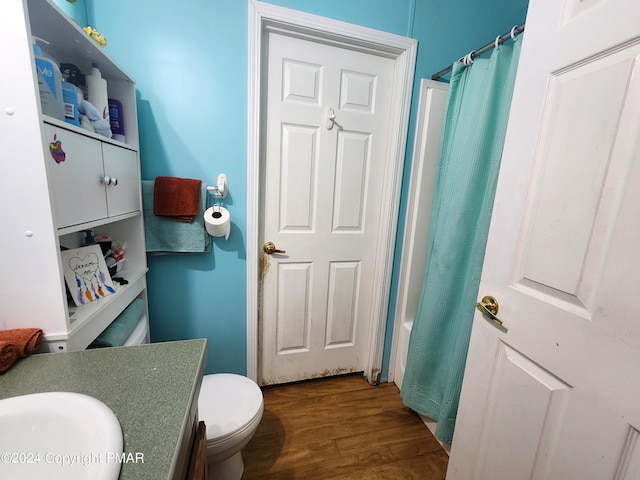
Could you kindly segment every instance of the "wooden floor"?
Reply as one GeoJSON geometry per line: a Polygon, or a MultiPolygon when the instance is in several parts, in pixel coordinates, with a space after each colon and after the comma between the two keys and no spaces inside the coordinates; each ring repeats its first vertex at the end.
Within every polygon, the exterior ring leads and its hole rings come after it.
{"type": "Polygon", "coordinates": [[[441,480],[445,478],[448,456],[417,415],[402,404],[398,389],[392,382],[373,387],[360,375],[349,375],[268,388],[263,389],[265,408],[262,421],[254,437],[242,452],[246,468],[242,479],[325,480],[336,479],[441,480]]]}

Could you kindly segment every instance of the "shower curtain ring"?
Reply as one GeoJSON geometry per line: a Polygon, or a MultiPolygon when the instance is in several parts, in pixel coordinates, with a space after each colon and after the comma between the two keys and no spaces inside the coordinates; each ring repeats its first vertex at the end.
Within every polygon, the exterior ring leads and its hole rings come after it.
{"type": "Polygon", "coordinates": [[[472,51],[466,55],[465,58],[465,65],[467,66],[469,66],[474,63],[472,62],[474,61],[472,56],[473,56],[474,51],[472,51]]]}
{"type": "Polygon", "coordinates": [[[494,48],[496,49],[500,48],[499,47],[501,37],[500,35],[496,37],[494,44],[494,48]]]}
{"type": "Polygon", "coordinates": [[[514,35],[515,30],[517,27],[517,25],[516,25],[511,29],[510,36],[511,34],[511,38],[514,42],[516,40],[515,33],[514,35]]]}

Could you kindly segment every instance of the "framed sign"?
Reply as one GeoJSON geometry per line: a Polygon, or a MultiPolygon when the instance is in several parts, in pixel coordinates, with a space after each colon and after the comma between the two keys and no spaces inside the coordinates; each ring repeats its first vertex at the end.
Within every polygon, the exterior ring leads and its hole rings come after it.
{"type": "Polygon", "coordinates": [[[92,302],[116,292],[99,244],[61,251],[61,255],[65,280],[75,304],[79,306],[92,302]]]}

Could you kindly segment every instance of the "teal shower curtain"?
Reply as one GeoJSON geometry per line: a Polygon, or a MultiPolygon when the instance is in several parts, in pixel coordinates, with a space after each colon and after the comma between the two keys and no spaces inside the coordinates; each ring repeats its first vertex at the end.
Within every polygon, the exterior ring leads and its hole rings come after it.
{"type": "Polygon", "coordinates": [[[401,391],[403,402],[411,409],[437,421],[435,436],[444,443],[451,443],[455,422],[489,226],[496,184],[503,146],[521,41],[518,37],[513,47],[504,45],[494,49],[489,59],[477,58],[470,67],[457,62],[452,71],[445,123],[435,187],[429,234],[427,263],[422,293],[411,332],[407,363],[401,391]]]}

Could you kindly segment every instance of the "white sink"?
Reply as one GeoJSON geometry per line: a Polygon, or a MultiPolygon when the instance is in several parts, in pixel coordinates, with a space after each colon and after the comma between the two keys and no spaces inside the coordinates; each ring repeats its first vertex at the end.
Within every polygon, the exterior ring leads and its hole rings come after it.
{"type": "Polygon", "coordinates": [[[56,479],[73,480],[77,479],[114,480],[119,477],[123,448],[123,439],[121,427],[115,414],[101,401],[86,395],[68,392],[47,392],[20,396],[0,400],[0,478],[16,480],[27,479],[56,479]]]}

